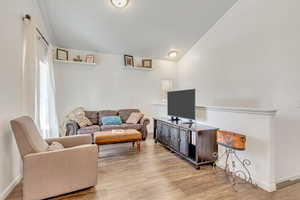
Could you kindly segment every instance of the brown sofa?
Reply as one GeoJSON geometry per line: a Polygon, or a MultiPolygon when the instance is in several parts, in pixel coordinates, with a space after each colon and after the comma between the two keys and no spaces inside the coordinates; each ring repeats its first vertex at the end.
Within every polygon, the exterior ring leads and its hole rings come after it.
{"type": "Polygon", "coordinates": [[[94,186],[97,184],[97,167],[98,157],[97,146],[92,144],[92,139],[91,135],[84,135],[47,139],[49,140],[43,140],[36,126],[31,118],[24,116],[11,121],[11,125],[23,162],[23,200],[35,200],[48,198],[94,186]],[[59,142],[64,146],[64,150],[48,151],[48,146],[54,141],[59,142]]]}
{"type": "Polygon", "coordinates": [[[147,130],[147,126],[150,122],[150,120],[146,118],[141,119],[137,124],[126,124],[126,121],[129,117],[132,112],[140,112],[140,110],[136,109],[123,109],[121,110],[112,110],[90,111],[85,111],[85,116],[90,119],[90,120],[93,124],[94,125],[82,128],[79,127],[79,126],[76,122],[71,120],[67,122],[66,127],[66,134],[67,136],[80,134],[92,134],[98,131],[107,131],[115,129],[135,129],[141,132],[142,134],[142,138],[144,141],[147,137],[148,132],[147,130]],[[121,119],[123,124],[119,125],[104,125],[99,122],[99,119],[104,116],[120,116],[121,119]]]}

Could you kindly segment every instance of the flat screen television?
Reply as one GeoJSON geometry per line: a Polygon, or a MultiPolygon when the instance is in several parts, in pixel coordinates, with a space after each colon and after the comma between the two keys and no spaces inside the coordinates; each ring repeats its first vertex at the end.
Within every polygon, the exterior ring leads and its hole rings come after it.
{"type": "Polygon", "coordinates": [[[188,90],[172,91],[168,92],[168,114],[169,116],[178,118],[195,119],[195,89],[192,89],[188,90]]]}

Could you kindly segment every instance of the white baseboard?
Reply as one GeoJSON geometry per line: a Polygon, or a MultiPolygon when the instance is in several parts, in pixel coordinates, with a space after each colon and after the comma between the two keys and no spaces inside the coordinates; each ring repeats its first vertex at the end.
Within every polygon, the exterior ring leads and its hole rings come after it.
{"type": "Polygon", "coordinates": [[[300,179],[300,175],[296,175],[294,176],[283,178],[279,178],[276,182],[277,184],[288,181],[292,181],[299,180],[300,179]]]}
{"type": "MultiPolygon", "coordinates": [[[[274,183],[269,184],[257,179],[253,178],[253,183],[260,188],[268,192],[272,192],[276,191],[276,184],[274,183]]],[[[225,165],[223,165],[219,163],[217,163],[217,166],[222,169],[225,169],[225,165]]]]}
{"type": "Polygon", "coordinates": [[[12,191],[21,180],[22,179],[22,175],[21,174],[17,176],[7,187],[0,195],[0,200],[5,200],[12,191]]]}

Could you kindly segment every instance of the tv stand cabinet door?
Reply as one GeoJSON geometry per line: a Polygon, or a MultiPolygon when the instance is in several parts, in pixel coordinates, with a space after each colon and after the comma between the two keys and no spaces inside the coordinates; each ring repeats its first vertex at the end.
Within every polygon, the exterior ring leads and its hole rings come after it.
{"type": "Polygon", "coordinates": [[[170,136],[169,129],[169,125],[168,125],[164,123],[160,124],[162,125],[162,131],[161,135],[162,133],[162,138],[161,142],[164,143],[164,144],[169,146],[170,136]]]}
{"type": "Polygon", "coordinates": [[[189,135],[189,131],[184,129],[180,129],[180,153],[181,153],[186,156],[190,155],[189,154],[189,142],[190,140],[189,135]]]}
{"type": "Polygon", "coordinates": [[[179,151],[179,129],[178,127],[174,127],[170,126],[170,144],[169,142],[170,147],[177,151],[179,151]]]}
{"type": "Polygon", "coordinates": [[[156,127],[155,132],[156,130],[155,135],[156,133],[156,138],[154,138],[158,141],[162,142],[163,141],[162,126],[162,122],[158,121],[156,123],[156,127]]]}

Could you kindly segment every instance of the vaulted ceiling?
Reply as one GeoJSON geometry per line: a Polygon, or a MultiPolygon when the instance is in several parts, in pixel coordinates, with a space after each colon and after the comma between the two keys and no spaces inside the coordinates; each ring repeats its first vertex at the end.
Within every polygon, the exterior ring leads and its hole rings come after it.
{"type": "Polygon", "coordinates": [[[180,59],[226,12],[238,0],[130,0],[126,8],[117,8],[112,5],[110,0],[40,0],[40,4],[47,23],[51,30],[54,42],[58,46],[75,49],[117,54],[128,54],[153,58],[164,59],[168,59],[168,52],[173,49],[178,50],[179,55],[175,60],[180,59]]]}

